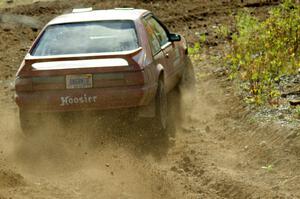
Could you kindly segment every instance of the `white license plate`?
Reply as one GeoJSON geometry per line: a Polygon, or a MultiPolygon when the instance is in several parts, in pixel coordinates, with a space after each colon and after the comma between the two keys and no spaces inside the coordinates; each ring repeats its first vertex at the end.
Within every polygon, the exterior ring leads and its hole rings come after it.
{"type": "Polygon", "coordinates": [[[69,89],[73,89],[88,88],[92,88],[93,84],[93,79],[92,74],[82,74],[80,75],[67,75],[66,78],[66,88],[69,89]]]}

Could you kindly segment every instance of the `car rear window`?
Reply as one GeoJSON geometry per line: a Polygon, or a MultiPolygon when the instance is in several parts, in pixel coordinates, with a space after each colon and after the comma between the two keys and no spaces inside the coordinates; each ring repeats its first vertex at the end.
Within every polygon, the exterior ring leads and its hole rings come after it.
{"type": "Polygon", "coordinates": [[[133,50],[139,47],[135,26],[133,21],[108,21],[86,22],[52,25],[46,28],[40,39],[31,52],[31,56],[41,56],[64,55],[72,54],[93,53],[98,53],[117,52],[133,50]]]}

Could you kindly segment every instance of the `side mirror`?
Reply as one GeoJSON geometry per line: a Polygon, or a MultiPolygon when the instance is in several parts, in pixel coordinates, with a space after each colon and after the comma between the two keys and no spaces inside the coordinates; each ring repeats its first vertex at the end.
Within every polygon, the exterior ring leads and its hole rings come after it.
{"type": "Polygon", "coordinates": [[[169,34],[169,40],[170,42],[181,41],[181,36],[177,34],[169,34]]]}

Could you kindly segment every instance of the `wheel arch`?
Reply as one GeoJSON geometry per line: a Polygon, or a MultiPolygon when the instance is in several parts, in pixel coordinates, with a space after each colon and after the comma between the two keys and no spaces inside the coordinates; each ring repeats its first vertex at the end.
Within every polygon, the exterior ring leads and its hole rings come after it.
{"type": "Polygon", "coordinates": [[[161,64],[158,64],[156,68],[157,72],[157,81],[162,80],[164,83],[165,79],[165,75],[164,68],[161,64]]]}

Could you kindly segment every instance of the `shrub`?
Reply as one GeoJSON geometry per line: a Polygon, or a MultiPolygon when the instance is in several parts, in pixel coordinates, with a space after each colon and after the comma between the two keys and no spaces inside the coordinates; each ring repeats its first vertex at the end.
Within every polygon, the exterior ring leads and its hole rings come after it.
{"type": "Polygon", "coordinates": [[[279,96],[279,91],[276,85],[280,80],[283,75],[290,75],[296,73],[300,65],[299,59],[300,55],[300,6],[295,4],[290,0],[287,0],[279,6],[271,10],[268,18],[262,21],[252,16],[246,11],[239,13],[236,19],[236,27],[237,33],[233,35],[231,52],[227,56],[227,60],[229,64],[230,78],[233,79],[237,78],[243,82],[243,88],[248,92],[247,101],[260,104],[270,101],[279,96]]]}

